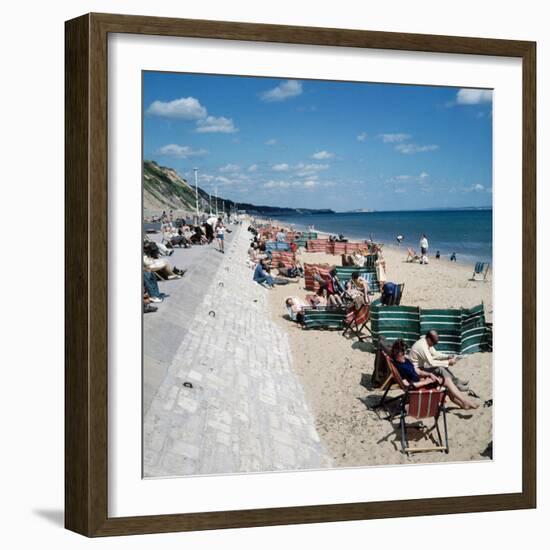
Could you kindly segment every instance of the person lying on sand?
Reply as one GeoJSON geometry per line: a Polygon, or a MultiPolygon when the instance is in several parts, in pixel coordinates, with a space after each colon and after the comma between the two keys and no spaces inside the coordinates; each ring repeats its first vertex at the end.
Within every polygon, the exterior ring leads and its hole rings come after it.
{"type": "Polygon", "coordinates": [[[445,378],[419,368],[416,368],[410,360],[406,358],[405,354],[406,346],[404,341],[400,339],[393,343],[391,354],[391,358],[393,363],[406,384],[412,385],[415,389],[426,388],[438,388],[443,386],[447,389],[447,393],[452,402],[456,404],[459,408],[467,410],[476,409],[480,406],[475,404],[461,393],[450,378],[445,378]]]}
{"type": "Polygon", "coordinates": [[[301,323],[303,322],[303,309],[309,306],[298,297],[292,296],[294,297],[289,297],[285,300],[285,304],[291,320],[301,323]]]}
{"type": "Polygon", "coordinates": [[[457,361],[456,357],[439,353],[435,348],[439,341],[439,336],[436,330],[429,330],[426,334],[419,339],[412,347],[409,352],[409,358],[416,369],[423,369],[442,377],[451,379],[454,384],[462,391],[467,391],[468,381],[459,379],[452,374],[448,367],[455,365],[457,361]]]}

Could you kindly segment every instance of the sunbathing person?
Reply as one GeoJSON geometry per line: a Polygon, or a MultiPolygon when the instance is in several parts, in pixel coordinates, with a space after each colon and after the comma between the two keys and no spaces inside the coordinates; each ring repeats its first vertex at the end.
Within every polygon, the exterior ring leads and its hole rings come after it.
{"type": "Polygon", "coordinates": [[[368,282],[360,277],[360,272],[353,272],[351,278],[348,282],[346,288],[347,293],[353,301],[357,310],[365,304],[370,303],[370,299],[368,294],[369,288],[368,282]]]}
{"type": "Polygon", "coordinates": [[[302,324],[303,320],[304,310],[308,305],[298,297],[290,297],[285,300],[285,304],[289,315],[292,320],[302,324]]]}
{"type": "Polygon", "coordinates": [[[408,248],[406,260],[406,262],[411,262],[420,261],[420,257],[413,249],[409,248],[408,248]]]}
{"type": "Polygon", "coordinates": [[[343,302],[342,295],[344,294],[344,290],[338,278],[336,273],[336,269],[332,269],[329,273],[328,276],[324,277],[326,291],[328,298],[329,304],[337,306],[343,306],[343,302]]]}
{"type": "Polygon", "coordinates": [[[179,270],[176,266],[172,267],[166,260],[162,259],[154,259],[144,254],[143,259],[143,269],[150,272],[157,273],[162,277],[169,280],[178,279],[182,277],[185,274],[186,270],[179,270]]]}
{"type": "Polygon", "coordinates": [[[449,397],[458,407],[466,410],[477,409],[478,405],[474,403],[461,393],[450,378],[445,378],[419,368],[416,368],[410,360],[406,358],[405,354],[406,346],[404,341],[400,339],[393,343],[391,354],[391,358],[393,363],[397,369],[405,384],[410,385],[415,389],[426,388],[439,388],[443,386],[447,389],[447,393],[449,397]]]}

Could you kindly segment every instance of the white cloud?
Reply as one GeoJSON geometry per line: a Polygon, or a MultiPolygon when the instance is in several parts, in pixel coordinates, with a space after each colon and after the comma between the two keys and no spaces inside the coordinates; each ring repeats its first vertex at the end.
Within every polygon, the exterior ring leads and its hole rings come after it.
{"type": "Polygon", "coordinates": [[[407,189],[405,188],[396,188],[395,191],[395,193],[401,193],[399,194],[406,193],[407,193],[407,189]]]}
{"type": "Polygon", "coordinates": [[[172,157],[184,159],[195,156],[201,156],[207,154],[207,151],[203,149],[194,149],[189,146],[185,146],[174,144],[168,144],[163,146],[156,151],[156,154],[164,156],[172,156],[172,157]]]}
{"type": "Polygon", "coordinates": [[[395,180],[400,181],[409,181],[413,177],[409,175],[399,175],[395,177],[395,180]]]}
{"type": "Polygon", "coordinates": [[[367,133],[363,132],[356,136],[357,141],[363,142],[367,139],[368,135],[367,133]]]}
{"type": "Polygon", "coordinates": [[[411,137],[409,134],[401,133],[390,133],[386,134],[379,134],[382,139],[384,143],[400,143],[407,140],[411,137]]]}
{"type": "Polygon", "coordinates": [[[429,177],[429,174],[426,172],[424,171],[420,173],[419,178],[422,179],[420,180],[425,179],[429,177]]]}
{"type": "Polygon", "coordinates": [[[311,158],[317,160],[326,160],[334,157],[334,154],[329,152],[325,150],[314,153],[311,158]]]}
{"type": "Polygon", "coordinates": [[[419,145],[412,143],[404,143],[396,145],[395,149],[403,154],[413,154],[417,153],[434,151],[440,148],[438,145],[419,145]]]}
{"type": "Polygon", "coordinates": [[[273,138],[271,138],[265,142],[265,145],[271,146],[277,144],[277,140],[273,138]]]}
{"type": "Polygon", "coordinates": [[[313,180],[308,180],[303,183],[303,186],[306,188],[312,188],[316,186],[317,184],[317,182],[313,180]]]}
{"type": "Polygon", "coordinates": [[[257,164],[253,164],[248,167],[248,172],[256,172],[258,168],[258,166],[257,164]]]}
{"type": "Polygon", "coordinates": [[[287,181],[283,180],[269,180],[269,181],[263,184],[263,188],[269,189],[272,188],[286,188],[290,187],[291,183],[287,181]]]}
{"type": "Polygon", "coordinates": [[[289,165],[286,163],[280,163],[272,166],[272,170],[280,172],[289,170],[289,165]]]}
{"type": "Polygon", "coordinates": [[[300,95],[302,92],[302,84],[295,80],[287,80],[274,88],[263,92],[260,97],[263,101],[270,102],[275,102],[282,101],[300,95]]]}
{"type": "Polygon", "coordinates": [[[229,163],[219,168],[219,171],[223,173],[232,173],[240,171],[241,167],[238,165],[229,163]]]}
{"type": "Polygon", "coordinates": [[[294,168],[296,171],[296,175],[300,177],[312,176],[313,175],[320,171],[326,170],[331,166],[328,164],[320,164],[312,163],[308,164],[302,163],[298,163],[294,168]]]}
{"type": "Polygon", "coordinates": [[[457,92],[456,99],[456,103],[464,105],[474,105],[484,103],[488,103],[492,101],[492,90],[476,89],[461,89],[457,92]]]}
{"type": "Polygon", "coordinates": [[[221,117],[208,116],[204,119],[198,120],[197,125],[196,131],[200,133],[233,133],[238,132],[238,128],[235,127],[232,119],[221,116],[221,117]]]}
{"type": "Polygon", "coordinates": [[[162,117],[186,120],[194,120],[203,118],[207,116],[207,109],[201,105],[197,99],[192,97],[185,98],[179,98],[169,102],[155,101],[151,104],[147,110],[148,114],[162,117]]]}

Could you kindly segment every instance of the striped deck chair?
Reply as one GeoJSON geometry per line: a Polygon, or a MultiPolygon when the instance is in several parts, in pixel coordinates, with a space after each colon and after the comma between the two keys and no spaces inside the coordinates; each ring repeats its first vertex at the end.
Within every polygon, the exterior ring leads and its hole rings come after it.
{"type": "Polygon", "coordinates": [[[384,306],[380,304],[371,304],[370,318],[374,345],[378,347],[380,338],[383,338],[389,347],[396,340],[402,338],[409,347],[420,338],[420,315],[419,308],[414,306],[384,306]]]}
{"type": "Polygon", "coordinates": [[[474,267],[473,275],[471,280],[476,280],[476,275],[483,275],[483,281],[486,281],[488,272],[490,265],[488,262],[476,262],[475,266],[474,267]]]}
{"type": "Polygon", "coordinates": [[[492,350],[492,327],[488,328],[485,320],[484,305],[481,304],[469,309],[462,309],[461,330],[461,339],[460,354],[467,354],[492,350]],[[491,336],[491,345],[489,345],[489,339],[491,336]]]}
{"type": "Polygon", "coordinates": [[[318,282],[317,277],[325,278],[329,273],[331,271],[332,267],[327,264],[312,264],[304,263],[304,268],[305,290],[316,291],[320,288],[319,280],[318,282]]]}
{"type": "Polygon", "coordinates": [[[326,252],[326,248],[329,241],[328,239],[318,239],[314,240],[309,240],[307,241],[307,245],[306,247],[308,252],[321,252],[325,253],[326,252]]]}
{"type": "Polygon", "coordinates": [[[307,240],[315,240],[318,238],[318,234],[315,232],[303,232],[301,235],[301,237],[307,240]]]}
{"type": "Polygon", "coordinates": [[[303,308],[303,329],[337,329],[341,330],[344,326],[346,315],[346,308],[338,308],[322,307],[320,308],[303,308]]]}
{"type": "MultiPolygon", "coordinates": [[[[405,397],[410,388],[403,380],[388,354],[383,350],[379,348],[379,353],[382,360],[385,364],[386,370],[389,374],[385,381],[381,386],[384,391],[383,395],[380,401],[371,408],[374,410],[381,408],[390,403],[401,400],[405,397]],[[391,390],[394,384],[396,384],[402,392],[391,399],[387,399],[388,392],[391,390]]],[[[389,418],[394,417],[391,414],[389,418]]]]}
{"type": "Polygon", "coordinates": [[[462,310],[458,309],[420,309],[420,333],[425,334],[430,330],[436,330],[439,336],[439,342],[437,346],[437,351],[447,354],[461,354],[462,326],[462,310]]]}
{"type": "Polygon", "coordinates": [[[350,333],[358,338],[361,342],[367,337],[363,333],[364,328],[372,335],[371,331],[367,324],[370,318],[370,305],[365,304],[357,310],[354,306],[350,307],[347,312],[344,323],[343,337],[350,333]]]}

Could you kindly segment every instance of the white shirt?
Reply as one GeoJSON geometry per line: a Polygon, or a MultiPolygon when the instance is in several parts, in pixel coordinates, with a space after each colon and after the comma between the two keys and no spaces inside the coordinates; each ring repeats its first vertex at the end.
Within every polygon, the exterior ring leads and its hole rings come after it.
{"type": "Polygon", "coordinates": [[[428,249],[428,241],[425,237],[420,240],[420,247],[423,248],[428,249]]]}
{"type": "Polygon", "coordinates": [[[419,368],[422,369],[426,367],[449,367],[448,356],[440,353],[434,348],[429,346],[425,336],[422,336],[412,347],[409,352],[409,358],[415,368],[419,368]]]}

